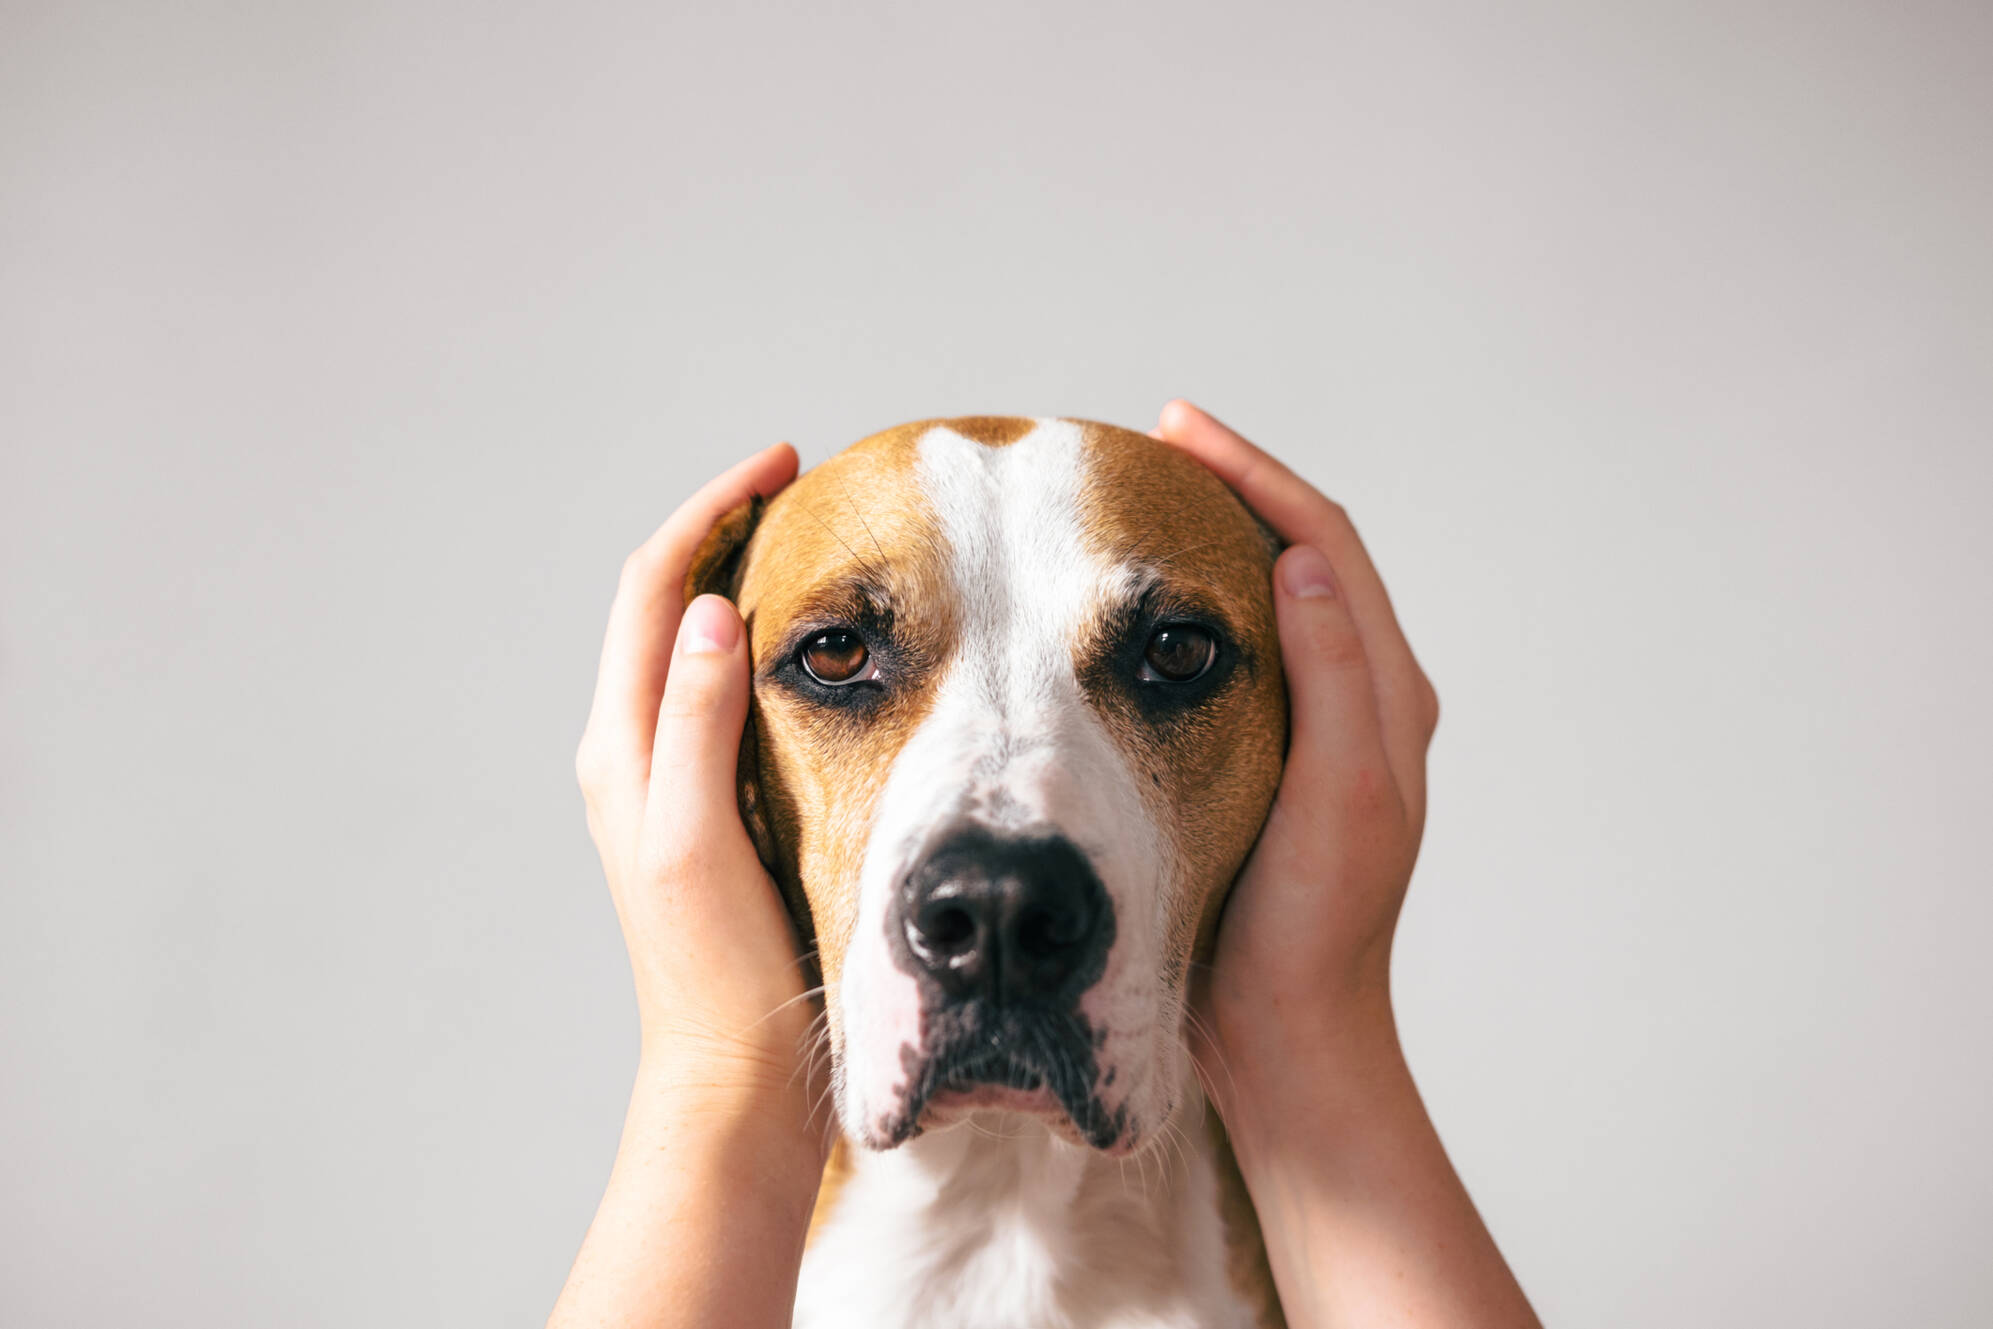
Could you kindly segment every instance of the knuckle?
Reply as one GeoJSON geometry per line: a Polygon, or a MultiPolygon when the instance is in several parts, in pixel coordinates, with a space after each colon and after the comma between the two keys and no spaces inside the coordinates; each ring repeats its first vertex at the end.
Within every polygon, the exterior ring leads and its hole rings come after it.
{"type": "Polygon", "coordinates": [[[679,888],[706,875],[709,869],[706,855],[700,850],[697,838],[685,835],[671,828],[664,828],[646,833],[638,853],[637,866],[643,880],[669,888],[679,888]]]}
{"type": "Polygon", "coordinates": [[[699,723],[703,718],[704,706],[698,699],[690,695],[689,691],[667,696],[660,705],[659,716],[660,729],[681,730],[699,723]]]}
{"type": "Polygon", "coordinates": [[[654,580],[662,573],[662,555],[652,542],[647,542],[635,549],[623,561],[620,576],[620,584],[626,587],[645,584],[654,580]]]}
{"type": "Polygon", "coordinates": [[[1353,821],[1368,825],[1391,821],[1395,816],[1398,804],[1395,787],[1386,773],[1374,767],[1366,766],[1355,771],[1345,792],[1345,810],[1353,821]]]}
{"type": "Polygon", "coordinates": [[[642,836],[636,852],[635,866],[641,880],[653,882],[675,879],[682,867],[683,851],[672,838],[660,836],[647,830],[642,836]]]}
{"type": "Polygon", "coordinates": [[[1400,792],[1387,771],[1366,768],[1343,786],[1340,810],[1343,838],[1340,852],[1350,868],[1373,872],[1395,871],[1406,862],[1409,811],[1400,792]]]}
{"type": "Polygon", "coordinates": [[[574,760],[575,775],[578,783],[585,794],[592,794],[600,788],[604,782],[605,773],[599,747],[590,737],[585,736],[577,748],[574,760]]]}
{"type": "Polygon", "coordinates": [[[1354,533],[1354,527],[1346,507],[1336,500],[1317,493],[1318,503],[1316,517],[1325,541],[1333,546],[1346,542],[1347,538],[1354,533]]]}
{"type": "Polygon", "coordinates": [[[676,726],[701,725],[710,719],[716,707],[724,698],[724,684],[719,680],[706,677],[694,678],[673,679],[660,703],[660,723],[676,726]]]}
{"type": "Polygon", "coordinates": [[[1316,668],[1337,673],[1352,672],[1366,668],[1367,661],[1361,641],[1346,618],[1336,616],[1312,625],[1305,634],[1304,647],[1308,661],[1316,668]]]}
{"type": "Polygon", "coordinates": [[[585,735],[577,749],[574,762],[577,781],[585,797],[591,800],[597,799],[630,774],[629,763],[621,758],[598,738],[592,735],[585,735]]]}
{"type": "Polygon", "coordinates": [[[660,704],[660,722],[706,726],[728,711],[728,706],[745,682],[744,673],[737,661],[709,655],[696,655],[680,658],[671,671],[660,704]]]}

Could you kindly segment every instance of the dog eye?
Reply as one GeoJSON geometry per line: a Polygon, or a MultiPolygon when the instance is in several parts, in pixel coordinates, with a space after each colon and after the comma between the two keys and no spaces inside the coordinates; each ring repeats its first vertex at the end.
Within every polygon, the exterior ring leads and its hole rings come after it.
{"type": "Polygon", "coordinates": [[[1190,682],[1204,674],[1216,660],[1218,641],[1210,631],[1194,624],[1164,624],[1154,631],[1145,648],[1141,677],[1146,681],[1190,682]]]}
{"type": "Polygon", "coordinates": [[[847,629],[831,629],[815,634],[806,641],[799,652],[799,659],[806,672],[819,683],[831,686],[851,684],[876,673],[876,668],[868,672],[869,652],[863,639],[856,633],[847,629]]]}

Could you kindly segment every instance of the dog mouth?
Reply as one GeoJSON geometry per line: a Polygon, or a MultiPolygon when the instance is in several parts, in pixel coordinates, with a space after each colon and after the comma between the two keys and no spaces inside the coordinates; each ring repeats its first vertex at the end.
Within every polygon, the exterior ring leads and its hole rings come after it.
{"type": "Polygon", "coordinates": [[[992,1050],[980,1055],[963,1059],[945,1069],[933,1091],[934,1094],[953,1093],[971,1093],[983,1088],[1013,1091],[1042,1091],[1046,1084],[1046,1076],[1038,1067],[1013,1053],[1001,1050],[992,1050]]]}
{"type": "Polygon", "coordinates": [[[971,1110],[1003,1110],[1045,1117],[1054,1128],[1100,1150],[1111,1149],[1124,1133],[1125,1110],[1109,1111],[1096,1090],[1095,1041],[1079,1016],[1049,1017],[980,1012],[944,1031],[935,1049],[924,1057],[902,1047],[907,1086],[884,1132],[888,1149],[913,1138],[929,1126],[945,1125],[971,1110]]]}
{"type": "Polygon", "coordinates": [[[922,1125],[943,1125],[973,1111],[1002,1111],[1041,1117],[1057,1125],[1069,1117],[1066,1108],[1049,1086],[1047,1074],[1031,1062],[1008,1053],[994,1052],[951,1067],[941,1074],[928,1094],[919,1118],[922,1125]]]}

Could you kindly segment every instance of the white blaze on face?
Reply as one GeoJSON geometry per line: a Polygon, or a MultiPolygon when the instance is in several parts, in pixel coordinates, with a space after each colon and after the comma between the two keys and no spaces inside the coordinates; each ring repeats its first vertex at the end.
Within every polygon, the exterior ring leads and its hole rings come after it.
{"type": "Polygon", "coordinates": [[[876,1144],[908,1081],[902,1049],[921,1055],[916,980],[895,966],[885,932],[895,893],[935,840],[966,820],[1005,834],[1062,834],[1091,860],[1115,914],[1115,938],[1102,976],[1081,999],[1080,1012],[1105,1039],[1096,1057],[1101,1073],[1115,1072],[1100,1094],[1109,1113],[1125,1105],[1131,1128],[1158,1121],[1174,1086],[1175,1066],[1159,1064],[1175,1040],[1158,1038],[1157,1019],[1170,999],[1162,990],[1165,834],[1154,822],[1129,763],[1075,677],[1075,648],[1106,602],[1125,594],[1132,574],[1087,550],[1080,524],[1084,461],[1079,426],[1046,420],[1006,447],[985,446],[938,425],[919,442],[918,482],[950,547],[949,569],[960,629],[926,715],[895,761],[880,800],[861,872],[859,907],[839,993],[844,1039],[840,1113],[848,1134],[876,1144]]]}

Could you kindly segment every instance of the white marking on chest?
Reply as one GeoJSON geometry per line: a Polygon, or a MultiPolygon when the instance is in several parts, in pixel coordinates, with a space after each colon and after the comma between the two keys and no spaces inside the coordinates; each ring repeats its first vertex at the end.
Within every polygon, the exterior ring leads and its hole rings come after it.
{"type": "Polygon", "coordinates": [[[1231,1284],[1210,1135],[1200,1126],[1203,1098],[1190,1088],[1178,1118],[1183,1147],[1154,1152],[1139,1161],[1119,1160],[1052,1138],[1041,1128],[1002,1116],[922,1137],[893,1152],[856,1155],[829,1221],[805,1255],[794,1325],[811,1329],[1252,1329],[1256,1314],[1231,1284]]]}

